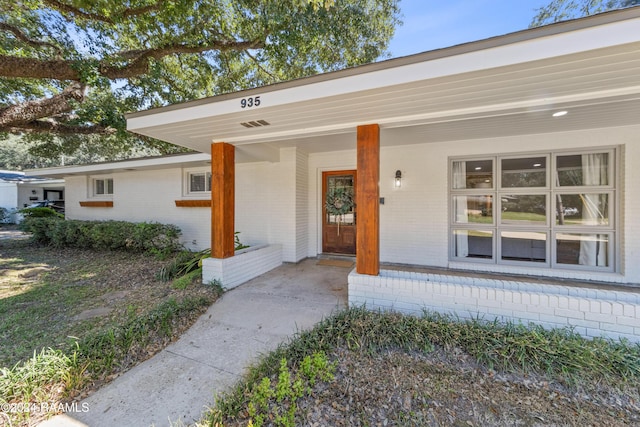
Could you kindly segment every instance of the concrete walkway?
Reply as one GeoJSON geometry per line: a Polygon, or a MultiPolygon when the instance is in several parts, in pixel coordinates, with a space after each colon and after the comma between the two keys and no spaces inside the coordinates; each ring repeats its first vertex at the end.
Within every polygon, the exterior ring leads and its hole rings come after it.
{"type": "Polygon", "coordinates": [[[30,234],[21,231],[16,229],[10,228],[12,229],[6,229],[0,228],[0,241],[5,240],[21,240],[26,239],[30,237],[30,234]]]}
{"type": "Polygon", "coordinates": [[[347,278],[350,268],[322,265],[315,259],[309,259],[297,264],[284,265],[224,294],[180,339],[150,359],[137,366],[79,403],[77,412],[59,415],[39,425],[44,426],[165,426],[173,422],[192,423],[200,418],[205,410],[213,404],[215,395],[226,390],[240,379],[246,368],[261,355],[274,349],[297,331],[309,328],[335,311],[347,306],[347,278]]]}

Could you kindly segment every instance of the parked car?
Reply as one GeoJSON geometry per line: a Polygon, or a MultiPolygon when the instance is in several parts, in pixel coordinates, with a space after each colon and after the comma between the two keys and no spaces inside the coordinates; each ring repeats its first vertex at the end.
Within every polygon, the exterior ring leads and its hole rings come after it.
{"type": "Polygon", "coordinates": [[[56,205],[55,202],[47,200],[42,200],[44,201],[38,201],[34,202],[28,206],[26,207],[29,208],[43,207],[47,207],[51,208],[57,212],[62,213],[64,213],[65,210],[63,206],[56,205]]]}

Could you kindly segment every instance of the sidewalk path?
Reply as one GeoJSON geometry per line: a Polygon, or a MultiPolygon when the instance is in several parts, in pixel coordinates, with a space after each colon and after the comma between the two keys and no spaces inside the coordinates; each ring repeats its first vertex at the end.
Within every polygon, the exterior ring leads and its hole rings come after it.
{"type": "Polygon", "coordinates": [[[297,331],[309,328],[335,311],[347,306],[347,274],[351,269],[317,264],[317,259],[309,259],[297,264],[286,264],[226,293],[177,341],[150,359],[137,366],[97,391],[79,404],[77,408],[88,408],[87,412],[71,413],[55,417],[39,425],[44,427],[77,425],[95,427],[110,426],[166,426],[173,422],[192,423],[200,418],[203,412],[212,405],[216,394],[227,389],[240,379],[246,367],[256,360],[258,356],[274,349],[297,331]]]}

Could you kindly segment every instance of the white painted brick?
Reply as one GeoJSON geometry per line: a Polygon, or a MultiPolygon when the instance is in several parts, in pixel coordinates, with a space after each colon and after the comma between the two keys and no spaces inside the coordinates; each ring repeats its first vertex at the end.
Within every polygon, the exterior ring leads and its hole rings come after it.
{"type": "Polygon", "coordinates": [[[586,312],[590,312],[591,310],[591,305],[589,300],[585,299],[580,299],[579,301],[580,307],[580,311],[586,312]]]}
{"type": "Polygon", "coordinates": [[[514,311],[512,312],[518,313],[526,310],[526,308],[523,304],[505,301],[501,303],[501,307],[504,309],[514,311]]]}
{"type": "Polygon", "coordinates": [[[612,314],[614,314],[616,316],[623,316],[624,314],[624,306],[620,303],[613,303],[612,306],[612,314]]]}
{"type": "Polygon", "coordinates": [[[584,319],[584,314],[583,312],[565,309],[561,309],[559,308],[554,310],[554,314],[559,317],[562,317],[572,319],[584,319]]]}
{"type": "Polygon", "coordinates": [[[624,316],[633,317],[636,315],[636,311],[637,307],[633,305],[629,304],[624,304],[624,316]]]}
{"type": "Polygon", "coordinates": [[[556,309],[545,306],[539,305],[531,305],[527,306],[527,311],[540,313],[541,314],[549,315],[553,315],[555,314],[555,310],[556,309]]]}
{"type": "Polygon", "coordinates": [[[599,322],[610,323],[616,323],[616,320],[614,316],[610,315],[592,312],[589,312],[585,313],[585,320],[591,320],[599,322]]]}
{"type": "Polygon", "coordinates": [[[475,298],[469,297],[457,297],[455,298],[455,302],[456,304],[467,305],[477,307],[479,301],[475,298]]]}
{"type": "Polygon", "coordinates": [[[580,307],[580,300],[579,300],[576,298],[569,297],[568,300],[568,309],[575,311],[582,311],[580,307]]]}
{"type": "Polygon", "coordinates": [[[512,310],[505,309],[501,308],[494,308],[487,312],[493,315],[500,316],[507,320],[513,320],[514,316],[514,314],[512,310]]]}
{"type": "Polygon", "coordinates": [[[620,316],[616,318],[618,324],[627,326],[640,327],[640,318],[634,317],[620,316]]]}
{"type": "Polygon", "coordinates": [[[606,301],[602,301],[601,304],[601,313],[604,314],[612,314],[612,305],[611,303],[606,301]]]}
{"type": "Polygon", "coordinates": [[[547,322],[547,323],[556,325],[556,327],[561,327],[565,326],[569,324],[569,321],[565,318],[559,317],[554,315],[540,314],[539,318],[541,322],[547,322]]]}
{"type": "Polygon", "coordinates": [[[563,309],[569,309],[569,298],[565,296],[561,296],[559,297],[558,298],[558,308],[563,309]]]}
{"type": "Polygon", "coordinates": [[[635,328],[631,326],[624,326],[619,324],[601,323],[600,328],[604,331],[610,332],[614,332],[626,334],[633,334],[635,328]]]}

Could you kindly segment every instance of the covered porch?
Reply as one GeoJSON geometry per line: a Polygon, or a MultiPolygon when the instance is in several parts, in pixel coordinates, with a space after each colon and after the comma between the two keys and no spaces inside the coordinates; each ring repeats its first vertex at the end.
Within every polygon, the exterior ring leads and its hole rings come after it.
{"type": "MultiPolygon", "coordinates": [[[[444,311],[529,320],[550,325],[572,325],[621,337],[640,338],[640,303],[635,292],[567,288],[550,283],[530,287],[528,279],[506,281],[381,270],[381,262],[460,270],[614,284],[634,289],[640,281],[640,267],[628,257],[640,252],[640,234],[627,219],[640,198],[627,190],[629,183],[640,182],[639,173],[625,166],[640,159],[638,135],[640,128],[640,42],[634,29],[640,22],[640,13],[636,8],[554,25],[436,51],[130,115],[129,130],[211,154],[211,259],[205,262],[206,279],[219,278],[226,287],[235,286],[284,262],[296,262],[322,253],[324,210],[323,172],[354,170],[356,269],[349,276],[349,303],[408,311],[431,307],[444,311]],[[577,187],[566,190],[552,178],[565,164],[584,171],[579,159],[591,154],[607,154],[607,179],[594,185],[608,207],[605,219],[591,233],[565,227],[553,217],[559,195],[567,201],[586,193],[577,187]],[[543,217],[510,224],[502,209],[477,220],[460,221],[455,205],[478,195],[492,198],[492,206],[507,207],[507,200],[541,201],[543,217]],[[559,243],[572,239],[587,240],[593,236],[605,236],[608,249],[606,265],[588,266],[568,263],[558,258],[559,243]],[[510,162],[542,158],[546,176],[544,183],[525,193],[522,186],[507,190],[500,186],[510,162]],[[490,187],[455,187],[453,169],[479,161],[491,163],[490,187]],[[530,258],[506,256],[509,239],[543,241],[543,255],[530,258]],[[489,252],[471,259],[457,248],[457,235],[489,237],[489,252]],[[254,250],[239,254],[234,253],[234,232],[239,230],[254,250]]],[[[532,174],[523,167],[514,169],[521,176],[532,174]]]]}

